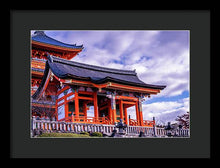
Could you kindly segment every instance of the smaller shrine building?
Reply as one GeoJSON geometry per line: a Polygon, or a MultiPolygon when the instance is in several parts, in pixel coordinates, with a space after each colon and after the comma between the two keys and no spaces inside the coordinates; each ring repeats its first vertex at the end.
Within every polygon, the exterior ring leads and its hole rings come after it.
{"type": "Polygon", "coordinates": [[[154,121],[143,120],[142,103],[143,99],[153,94],[157,94],[167,86],[161,85],[154,85],[145,83],[139,79],[135,71],[127,70],[123,70],[103,67],[85,64],[56,57],[48,54],[48,58],[45,65],[45,69],[42,81],[36,92],[32,95],[32,99],[36,101],[40,100],[45,95],[52,93],[56,93],[55,112],[56,121],[62,121],[80,123],[107,124],[112,125],[122,119],[125,124],[136,126],[147,126],[151,127],[155,124],[154,121]],[[136,119],[129,118],[127,112],[127,108],[131,107],[134,106],[135,108],[136,119]],[[94,116],[88,116],[87,111],[92,105],[94,108],[94,116]]]}

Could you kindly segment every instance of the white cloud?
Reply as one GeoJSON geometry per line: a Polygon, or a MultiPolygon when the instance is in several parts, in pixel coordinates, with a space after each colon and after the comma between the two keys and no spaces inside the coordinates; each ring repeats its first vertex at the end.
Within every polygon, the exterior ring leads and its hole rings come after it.
{"type": "MultiPolygon", "coordinates": [[[[147,83],[156,84],[164,84],[167,86],[162,92],[159,96],[168,96],[166,97],[180,95],[184,90],[189,91],[189,52],[187,49],[181,50],[181,47],[180,50],[178,54],[176,55],[169,55],[169,51],[167,53],[163,53],[159,54],[158,50],[157,52],[158,56],[155,56],[154,53],[149,51],[148,55],[152,54],[153,55],[150,59],[146,60],[142,60],[139,62],[135,63],[132,67],[136,67],[140,79],[147,83]]],[[[173,48],[165,45],[169,48],[166,49],[173,50],[173,48]]]]}
{"type": "MultiPolygon", "coordinates": [[[[178,116],[183,114],[189,111],[189,97],[186,98],[184,98],[177,101],[159,102],[148,104],[143,103],[142,105],[143,117],[144,120],[152,120],[154,116],[157,122],[164,124],[168,124],[166,123],[169,122],[173,123],[177,117],[178,116]]],[[[136,119],[136,113],[135,106],[134,106],[127,109],[128,114],[132,119],[136,119]]]]}
{"type": "Polygon", "coordinates": [[[126,69],[134,70],[135,69],[140,79],[146,83],[168,85],[158,96],[173,96],[180,95],[185,90],[189,90],[189,46],[185,43],[188,43],[188,35],[184,35],[185,31],[67,31],[67,33],[64,31],[55,33],[48,31],[45,32],[49,35],[53,35],[54,38],[63,42],[74,44],[75,43],[79,45],[84,44],[84,50],[72,60],[76,61],[106,67],[126,69]]]}
{"type": "Polygon", "coordinates": [[[165,123],[169,122],[174,122],[178,115],[181,115],[189,111],[189,98],[185,98],[177,101],[161,102],[157,102],[149,104],[143,104],[143,118],[151,121],[153,116],[155,117],[157,121],[161,121],[165,123]]]}
{"type": "MultiPolygon", "coordinates": [[[[84,49],[80,54],[73,58],[73,61],[76,61],[101,66],[122,69],[136,70],[139,78],[146,83],[162,85],[168,86],[157,95],[151,97],[169,97],[181,95],[185,91],[189,91],[189,32],[187,31],[71,31],[55,32],[45,31],[45,33],[52,37],[65,43],[75,44],[79,45],[83,44],[84,49]]],[[[173,119],[176,115],[184,112],[189,108],[189,104],[187,104],[187,98],[180,101],[160,102],[148,104],[143,104],[144,118],[150,119],[154,116],[163,120],[173,119]]],[[[131,117],[135,117],[135,113],[130,113],[131,117]]],[[[129,108],[128,111],[136,111],[129,108]]]]}

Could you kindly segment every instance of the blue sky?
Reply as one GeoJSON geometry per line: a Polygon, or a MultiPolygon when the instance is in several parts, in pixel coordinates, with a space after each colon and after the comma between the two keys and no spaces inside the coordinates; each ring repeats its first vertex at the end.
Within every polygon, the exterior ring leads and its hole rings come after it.
{"type": "MultiPolygon", "coordinates": [[[[166,123],[169,121],[173,122],[177,116],[186,113],[189,109],[189,72],[190,68],[189,66],[190,54],[189,56],[190,49],[189,45],[190,33],[188,30],[147,31],[143,30],[139,31],[131,30],[118,30],[106,31],[102,30],[70,31],[59,31],[45,30],[45,33],[49,36],[65,43],[81,45],[82,43],[84,47],[84,50],[71,60],[75,61],[95,65],[108,67],[112,68],[133,70],[135,69],[140,79],[146,83],[162,85],[167,85],[167,87],[163,90],[159,94],[146,99],[146,100],[143,104],[143,117],[147,120],[152,120],[152,116],[156,117],[157,122],[166,123]]],[[[133,108],[129,108],[128,111],[132,118],[136,118],[135,113],[133,108]]]]}

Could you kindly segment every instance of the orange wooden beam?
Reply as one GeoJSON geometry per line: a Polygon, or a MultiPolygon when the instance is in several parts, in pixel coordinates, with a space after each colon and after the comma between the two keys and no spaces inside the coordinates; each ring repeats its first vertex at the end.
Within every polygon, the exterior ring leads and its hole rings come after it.
{"type": "Polygon", "coordinates": [[[75,93],[75,113],[76,117],[79,117],[79,102],[78,95],[78,91],[76,88],[75,93]]]}
{"type": "Polygon", "coordinates": [[[142,111],[139,111],[139,115],[140,115],[139,119],[140,121],[139,120],[140,126],[143,126],[143,116],[142,111]]]}
{"type": "Polygon", "coordinates": [[[136,102],[123,101],[122,100],[123,104],[125,104],[136,105],[136,102]]]}
{"type": "Polygon", "coordinates": [[[93,95],[93,92],[82,91],[78,91],[79,95],[80,94],[93,95]]]}
{"type": "Polygon", "coordinates": [[[108,86],[108,88],[117,88],[121,89],[130,90],[134,91],[134,90],[136,91],[145,92],[149,93],[154,94],[160,93],[160,89],[156,89],[144,88],[132,86],[123,85],[121,84],[113,83],[111,82],[108,86]]]}
{"type": "Polygon", "coordinates": [[[64,99],[65,103],[65,118],[69,117],[68,116],[68,103],[66,101],[68,100],[66,98],[64,99]]]}
{"type": "Polygon", "coordinates": [[[94,100],[94,98],[90,97],[88,97],[78,96],[78,99],[89,100],[94,100]]]}
{"type": "Polygon", "coordinates": [[[134,106],[136,104],[129,104],[123,103],[126,108],[128,108],[134,106]]]}
{"type": "Polygon", "coordinates": [[[140,97],[138,103],[139,109],[138,107],[139,113],[139,118],[140,122],[139,120],[140,127],[141,126],[145,125],[143,123],[143,119],[142,106],[141,99],[140,97]]]}
{"type": "Polygon", "coordinates": [[[138,98],[134,97],[122,96],[116,96],[116,100],[117,99],[121,100],[119,99],[123,100],[127,100],[138,101],[138,98]]]}
{"type": "Polygon", "coordinates": [[[119,103],[120,117],[122,120],[123,121],[124,121],[123,108],[123,103],[120,99],[119,103]]]}
{"type": "Polygon", "coordinates": [[[139,126],[140,122],[139,124],[140,119],[139,114],[138,104],[137,101],[135,106],[136,110],[136,119],[139,126]]]}
{"type": "Polygon", "coordinates": [[[83,109],[84,115],[86,118],[87,114],[87,103],[85,102],[83,102],[83,109]]]}
{"type": "Polygon", "coordinates": [[[98,107],[97,96],[97,92],[96,90],[93,94],[94,98],[93,97],[94,101],[94,114],[95,118],[98,118],[98,107]]]}
{"type": "Polygon", "coordinates": [[[113,94],[114,97],[111,98],[110,106],[111,110],[112,118],[112,123],[113,125],[116,121],[116,104],[115,97],[113,94]]]}

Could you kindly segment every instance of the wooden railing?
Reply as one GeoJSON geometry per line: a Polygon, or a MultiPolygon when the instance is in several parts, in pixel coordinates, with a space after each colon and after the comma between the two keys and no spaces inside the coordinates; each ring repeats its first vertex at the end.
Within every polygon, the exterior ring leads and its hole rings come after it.
{"type": "MultiPolygon", "coordinates": [[[[88,131],[95,132],[101,132],[110,135],[114,129],[118,130],[115,125],[111,125],[102,123],[103,124],[85,123],[81,123],[77,122],[77,123],[72,122],[58,121],[40,120],[36,120],[34,117],[32,120],[32,131],[35,130],[42,130],[50,132],[56,131],[67,132],[79,133],[80,132],[90,132],[88,131]]],[[[168,131],[163,128],[156,127],[138,126],[134,126],[128,125],[125,131],[127,135],[131,135],[138,136],[140,133],[141,130],[145,135],[147,137],[167,137],[167,135],[168,131]]],[[[177,129],[172,131],[171,130],[172,135],[178,137],[189,137],[190,135],[189,129],[177,129]]]]}
{"type": "Polygon", "coordinates": [[[129,125],[134,126],[138,126],[139,125],[137,121],[138,120],[130,119],[129,120],[129,125]]]}
{"type": "MultiPolygon", "coordinates": [[[[155,123],[154,121],[147,120],[143,120],[143,126],[149,127],[153,127],[155,123]]],[[[138,121],[134,119],[129,119],[129,125],[132,126],[139,126],[138,121]]]]}
{"type": "Polygon", "coordinates": [[[111,121],[106,117],[95,117],[83,116],[75,117],[72,116],[65,118],[59,121],[71,122],[76,123],[80,123],[95,124],[111,124],[111,121]]]}
{"type": "Polygon", "coordinates": [[[143,126],[153,127],[155,125],[155,121],[145,120],[143,120],[143,126]]]}

